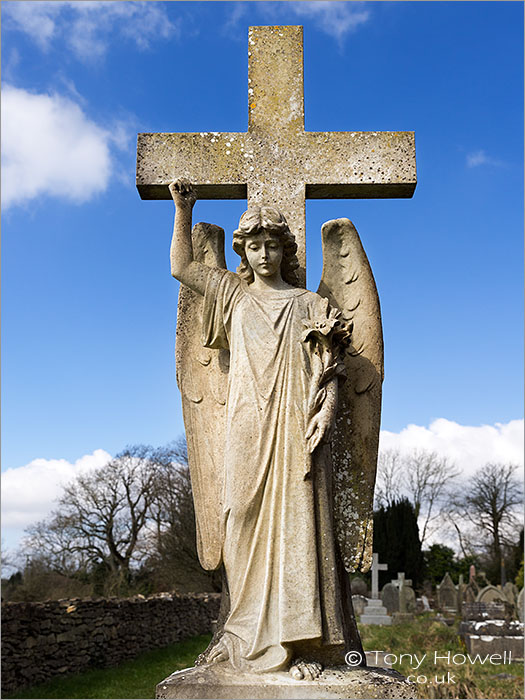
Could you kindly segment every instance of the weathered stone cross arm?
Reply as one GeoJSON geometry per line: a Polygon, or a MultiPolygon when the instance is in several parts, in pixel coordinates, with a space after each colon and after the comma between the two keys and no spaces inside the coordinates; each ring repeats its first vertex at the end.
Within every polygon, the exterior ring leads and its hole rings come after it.
{"type": "Polygon", "coordinates": [[[250,186],[256,187],[272,177],[303,188],[303,197],[315,199],[330,198],[386,198],[411,197],[416,186],[414,132],[308,132],[288,134],[288,140],[282,140],[276,131],[271,143],[261,141],[260,136],[249,132],[162,133],[142,133],[138,135],[137,164],[137,187],[142,199],[171,199],[167,185],[175,177],[187,177],[194,183],[199,199],[247,199],[250,186]]]}
{"type": "Polygon", "coordinates": [[[297,240],[300,264],[305,267],[305,198],[361,198],[412,197],[416,184],[414,132],[308,132],[304,130],[303,52],[302,27],[298,26],[250,27],[248,40],[249,46],[248,94],[249,122],[247,132],[215,133],[142,133],[138,135],[137,162],[137,187],[142,199],[169,199],[168,182],[177,177],[187,177],[194,185],[199,199],[247,199],[249,205],[265,203],[277,206],[283,211],[297,240]]]}

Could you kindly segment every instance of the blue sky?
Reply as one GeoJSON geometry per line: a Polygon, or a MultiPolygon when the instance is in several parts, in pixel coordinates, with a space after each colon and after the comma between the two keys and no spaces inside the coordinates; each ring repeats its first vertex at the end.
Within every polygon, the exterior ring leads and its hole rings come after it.
{"type": "MultiPolygon", "coordinates": [[[[4,523],[14,531],[45,512],[56,493],[56,483],[83,466],[97,464],[131,443],[164,444],[183,433],[179,394],[175,384],[174,345],[178,285],[169,274],[169,255],[173,210],[171,202],[140,201],[134,183],[136,133],[142,131],[244,131],[247,127],[247,29],[252,24],[302,24],[304,28],[306,129],[314,131],[415,131],[418,185],[412,200],[327,200],[307,203],[308,285],[316,290],[321,271],[320,228],[325,220],[346,216],[355,223],[370,259],[381,298],[385,339],[385,375],[382,425],[384,444],[454,449],[453,458],[477,467],[484,456],[502,461],[518,459],[522,435],[523,3],[515,2],[298,2],[3,2],[2,30],[3,416],[4,523]]],[[[194,219],[215,222],[231,235],[246,202],[197,202],[194,219]]]]}

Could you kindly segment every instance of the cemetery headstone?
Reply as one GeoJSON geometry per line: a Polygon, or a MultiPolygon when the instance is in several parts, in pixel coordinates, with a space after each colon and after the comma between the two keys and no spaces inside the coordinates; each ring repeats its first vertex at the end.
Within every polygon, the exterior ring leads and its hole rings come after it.
{"type": "Polygon", "coordinates": [[[354,594],[352,597],[352,602],[355,614],[360,617],[363,614],[367,604],[367,599],[364,595],[354,594]]]}
{"type": "Polygon", "coordinates": [[[511,582],[507,582],[503,588],[503,592],[507,600],[516,607],[517,605],[517,601],[519,593],[519,589],[515,584],[511,582]]]}
{"type": "Polygon", "coordinates": [[[361,617],[361,622],[364,624],[389,625],[392,623],[392,619],[387,613],[386,609],[379,598],[378,579],[379,571],[388,569],[388,565],[379,563],[379,555],[373,552],[371,572],[372,570],[372,598],[367,600],[367,605],[361,617]]]}
{"type": "Polygon", "coordinates": [[[457,611],[457,590],[448,572],[447,571],[442,581],[437,588],[437,592],[438,606],[440,610],[453,612],[457,611]]]}
{"type": "Polygon", "coordinates": [[[366,581],[360,577],[354,577],[351,581],[351,586],[352,594],[364,596],[366,597],[368,592],[366,581]]]}
{"type": "Polygon", "coordinates": [[[517,661],[523,658],[523,648],[524,642],[523,623],[515,619],[513,606],[508,601],[497,601],[495,602],[479,602],[472,604],[465,603],[463,606],[462,621],[459,627],[459,634],[465,643],[468,653],[472,655],[479,654],[483,659],[488,655],[497,654],[504,657],[503,663],[509,663],[513,660],[517,661]]]}
{"type": "Polygon", "coordinates": [[[466,587],[466,585],[464,582],[462,573],[460,574],[457,589],[457,609],[461,614],[462,604],[463,604],[466,587]]]}
{"type": "Polygon", "coordinates": [[[411,586],[405,584],[401,587],[400,592],[400,611],[409,614],[415,614],[417,606],[416,603],[416,596],[414,591],[411,586]]]}
{"type": "Polygon", "coordinates": [[[416,609],[416,599],[415,594],[411,586],[412,582],[405,578],[404,572],[398,572],[398,578],[390,582],[398,589],[398,610],[393,612],[392,616],[393,620],[393,624],[399,624],[413,620],[416,609]]]}
{"type": "Polygon", "coordinates": [[[421,613],[425,612],[429,612],[431,609],[429,601],[426,595],[421,595],[421,597],[416,599],[416,612],[421,613]]]}
{"type": "Polygon", "coordinates": [[[510,621],[515,618],[513,607],[506,601],[499,600],[491,602],[483,602],[465,603],[463,607],[462,616],[462,620],[479,621],[483,621],[489,619],[501,619],[510,621]]]}
{"type": "Polygon", "coordinates": [[[471,603],[475,602],[477,597],[478,592],[477,586],[472,585],[470,582],[465,588],[463,594],[463,604],[467,603],[471,603]]]}
{"type": "Polygon", "coordinates": [[[379,598],[379,592],[378,579],[379,571],[384,571],[388,570],[388,564],[379,564],[379,556],[377,553],[373,553],[371,570],[372,574],[372,591],[371,589],[372,598],[375,599],[379,598]]]}
{"type": "Polygon", "coordinates": [[[381,592],[381,598],[383,605],[386,609],[391,616],[394,612],[400,612],[400,594],[398,586],[394,583],[390,582],[384,586],[381,592]]]}
{"type": "Polygon", "coordinates": [[[488,585],[481,589],[478,594],[476,598],[476,602],[481,602],[488,603],[498,601],[504,601],[508,602],[507,598],[503,591],[499,588],[492,585],[488,585]]]}
{"type": "Polygon", "coordinates": [[[412,581],[405,578],[405,572],[398,572],[398,578],[390,582],[398,588],[399,594],[399,613],[410,614],[415,613],[416,607],[416,599],[415,594],[412,588],[412,581]]]}

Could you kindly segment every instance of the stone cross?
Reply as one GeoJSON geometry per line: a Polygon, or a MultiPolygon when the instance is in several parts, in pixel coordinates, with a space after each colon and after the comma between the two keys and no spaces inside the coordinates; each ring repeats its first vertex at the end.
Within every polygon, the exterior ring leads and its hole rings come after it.
{"type": "MultiPolygon", "coordinates": [[[[306,260],[305,245],[305,198],[388,198],[411,197],[417,184],[414,132],[306,132],[304,127],[303,64],[303,34],[301,26],[250,26],[248,37],[248,132],[162,133],[142,133],[138,134],[136,184],[142,199],[171,199],[167,184],[176,177],[186,177],[194,184],[198,199],[248,199],[248,206],[264,203],[276,206],[284,212],[298,245],[298,255],[304,281],[306,260]]],[[[337,99],[334,95],[333,105],[327,104],[326,109],[337,108],[337,99]]]]}
{"type": "Polygon", "coordinates": [[[379,564],[379,556],[377,553],[373,553],[372,564],[371,568],[372,574],[372,598],[375,599],[379,598],[378,575],[379,571],[384,571],[388,570],[388,564],[379,564]]]}
{"type": "Polygon", "coordinates": [[[412,584],[412,580],[406,579],[405,578],[405,573],[403,572],[398,572],[398,576],[396,580],[392,580],[392,583],[396,585],[400,590],[402,589],[404,585],[411,586],[412,584]]]}

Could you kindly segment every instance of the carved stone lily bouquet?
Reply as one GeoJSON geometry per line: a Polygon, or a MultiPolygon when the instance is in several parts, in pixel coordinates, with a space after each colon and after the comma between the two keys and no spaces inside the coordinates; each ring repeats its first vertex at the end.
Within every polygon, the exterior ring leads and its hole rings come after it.
{"type": "MultiPolygon", "coordinates": [[[[327,384],[338,375],[344,376],[345,367],[342,358],[345,348],[350,344],[352,325],[345,322],[339,309],[329,307],[328,302],[326,302],[325,310],[315,313],[308,309],[308,316],[302,321],[305,328],[301,336],[302,342],[309,343],[312,348],[313,380],[310,387],[307,413],[310,422],[315,415],[322,411],[327,398],[327,384]]],[[[310,462],[305,469],[307,479],[310,472],[310,462]]]]}
{"type": "Polygon", "coordinates": [[[352,328],[353,326],[352,322],[345,322],[339,309],[335,308],[330,308],[328,314],[316,317],[312,317],[310,309],[308,309],[309,316],[302,321],[305,328],[301,337],[302,342],[312,342],[317,348],[322,355],[328,351],[333,355],[337,350],[341,351],[348,347],[351,341],[352,328]]]}

